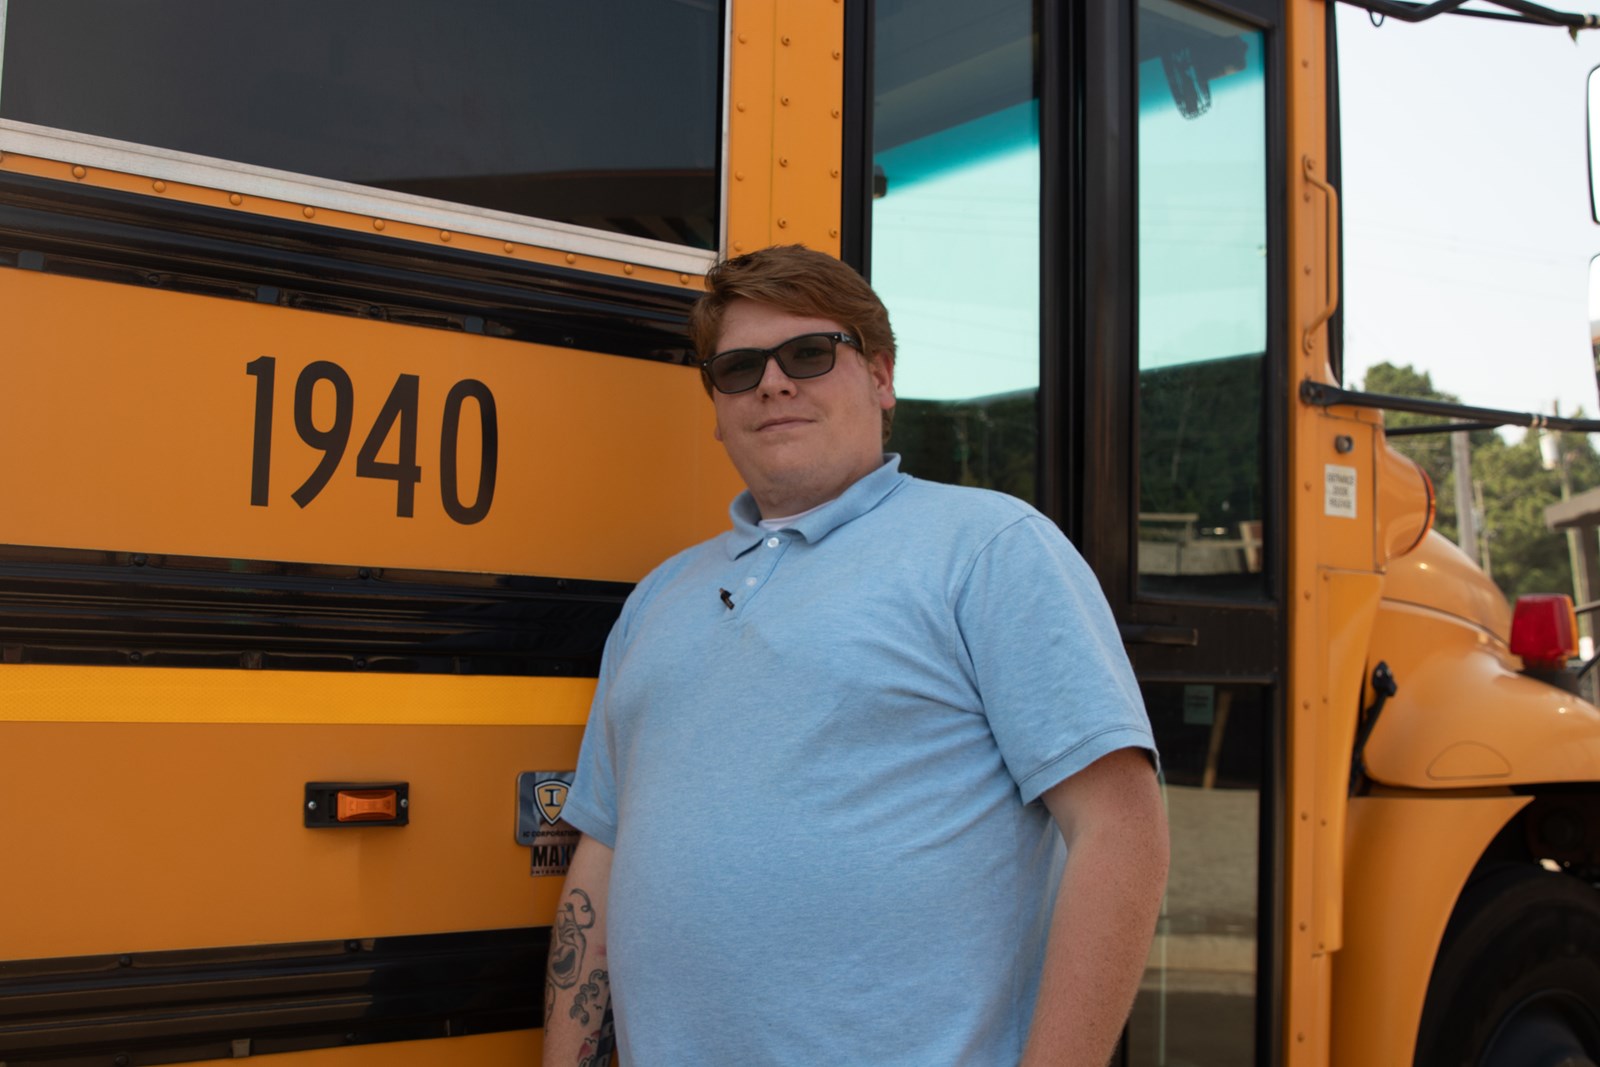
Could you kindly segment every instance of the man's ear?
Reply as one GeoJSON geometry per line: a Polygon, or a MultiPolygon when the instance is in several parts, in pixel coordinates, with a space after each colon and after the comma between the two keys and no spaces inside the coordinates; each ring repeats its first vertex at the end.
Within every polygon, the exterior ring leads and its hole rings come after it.
{"type": "Polygon", "coordinates": [[[887,409],[895,406],[895,398],[893,381],[894,375],[894,355],[887,351],[878,351],[868,363],[869,372],[872,376],[876,387],[880,408],[887,409]]]}

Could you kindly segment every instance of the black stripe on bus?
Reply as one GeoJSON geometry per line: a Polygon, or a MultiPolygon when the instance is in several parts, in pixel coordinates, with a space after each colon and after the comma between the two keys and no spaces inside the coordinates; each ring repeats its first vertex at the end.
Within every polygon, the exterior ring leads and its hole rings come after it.
{"type": "Polygon", "coordinates": [[[364,1044],[470,1035],[542,1026],[544,962],[549,942],[549,927],[369,939],[0,962],[0,1062],[9,1067],[104,1067],[191,1062],[364,1044]]]}
{"type": "Polygon", "coordinates": [[[674,288],[305,223],[0,172],[0,266],[305,309],[658,361],[693,362],[686,334],[687,310],[699,290],[674,288]]]}
{"type": "Polygon", "coordinates": [[[631,587],[626,583],[543,577],[404,570],[0,545],[0,663],[202,667],[559,676],[596,676],[603,644],[631,587]]]}

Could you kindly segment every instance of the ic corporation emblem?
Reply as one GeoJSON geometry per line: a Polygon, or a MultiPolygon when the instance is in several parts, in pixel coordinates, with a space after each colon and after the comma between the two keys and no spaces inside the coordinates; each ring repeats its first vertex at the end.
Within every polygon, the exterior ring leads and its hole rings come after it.
{"type": "Polygon", "coordinates": [[[570,788],[567,782],[552,779],[540,782],[535,788],[537,806],[543,820],[548,825],[553,826],[560,820],[562,812],[570,788]]]}
{"type": "Polygon", "coordinates": [[[516,837],[518,844],[530,848],[530,874],[534,876],[559,876],[565,874],[580,837],[578,831],[563,821],[562,816],[569,795],[573,770],[555,771],[526,771],[519,774],[517,780],[517,814],[516,837]]]}

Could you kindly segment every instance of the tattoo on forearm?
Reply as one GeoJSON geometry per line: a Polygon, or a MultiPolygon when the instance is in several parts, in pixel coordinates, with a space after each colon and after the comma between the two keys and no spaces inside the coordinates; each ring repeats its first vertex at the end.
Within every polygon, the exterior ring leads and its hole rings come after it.
{"type": "Polygon", "coordinates": [[[555,938],[551,948],[548,964],[547,983],[552,988],[572,988],[582,970],[586,948],[586,938],[584,932],[595,925],[596,919],[588,893],[574,888],[569,894],[569,900],[559,907],[553,934],[555,938]]]}
{"type": "Polygon", "coordinates": [[[609,1062],[611,1055],[615,1047],[613,1014],[607,1006],[599,1028],[588,1035],[580,1047],[578,1067],[602,1067],[609,1062]]]}
{"type": "Polygon", "coordinates": [[[609,1004],[609,983],[607,970],[597,969],[592,972],[589,978],[576,992],[573,1004],[569,1012],[569,1017],[578,1019],[581,1025],[588,1025],[591,1019],[590,1008],[597,1008],[603,1002],[609,1004]]]}

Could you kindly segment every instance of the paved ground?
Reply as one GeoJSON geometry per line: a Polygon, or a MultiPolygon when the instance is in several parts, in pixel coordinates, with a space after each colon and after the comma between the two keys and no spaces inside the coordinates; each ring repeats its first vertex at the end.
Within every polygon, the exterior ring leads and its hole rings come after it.
{"type": "Polygon", "coordinates": [[[1168,791],[1173,860],[1165,909],[1130,1029],[1130,1065],[1138,1067],[1245,1067],[1254,1062],[1258,794],[1254,791],[1171,786],[1168,791]]]}

